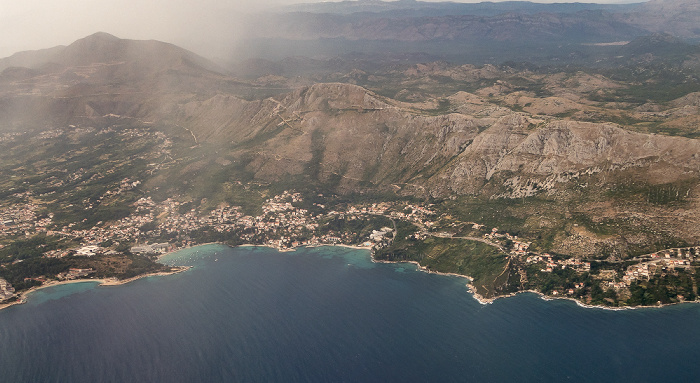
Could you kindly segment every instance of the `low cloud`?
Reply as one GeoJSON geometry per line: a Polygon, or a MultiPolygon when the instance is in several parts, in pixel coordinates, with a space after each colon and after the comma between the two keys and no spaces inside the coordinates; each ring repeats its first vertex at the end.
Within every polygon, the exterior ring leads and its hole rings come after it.
{"type": "Polygon", "coordinates": [[[155,39],[206,50],[210,36],[216,38],[217,34],[235,34],[238,19],[248,13],[269,8],[284,2],[284,0],[201,0],[196,2],[189,0],[44,0],[25,0],[21,1],[4,1],[0,8],[0,33],[3,37],[0,43],[0,57],[8,56],[18,51],[47,48],[58,45],[67,45],[75,40],[99,31],[110,33],[121,38],[142,39],[155,39]]]}

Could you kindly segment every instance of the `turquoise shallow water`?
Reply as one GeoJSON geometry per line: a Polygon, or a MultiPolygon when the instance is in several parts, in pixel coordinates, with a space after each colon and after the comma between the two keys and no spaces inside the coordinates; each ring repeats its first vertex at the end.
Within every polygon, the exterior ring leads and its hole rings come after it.
{"type": "Polygon", "coordinates": [[[165,257],[164,263],[194,265],[184,273],[163,277],[149,277],[121,286],[98,286],[91,282],[45,288],[31,295],[27,304],[0,311],[0,382],[437,382],[564,381],[587,382],[614,381],[695,381],[700,374],[696,356],[700,355],[700,305],[626,311],[587,310],[567,301],[544,301],[529,293],[482,306],[469,295],[464,279],[423,273],[412,265],[372,264],[367,251],[327,247],[282,253],[266,248],[231,248],[213,245],[189,249],[165,257]]]}

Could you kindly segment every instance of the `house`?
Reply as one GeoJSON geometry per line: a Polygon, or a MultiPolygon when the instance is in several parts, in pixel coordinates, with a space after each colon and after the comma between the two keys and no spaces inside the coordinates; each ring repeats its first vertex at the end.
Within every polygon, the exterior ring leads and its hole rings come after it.
{"type": "Polygon", "coordinates": [[[98,253],[103,249],[98,246],[94,245],[88,245],[90,246],[85,246],[80,248],[76,250],[76,255],[79,256],[85,256],[89,257],[93,256],[98,253]]]}

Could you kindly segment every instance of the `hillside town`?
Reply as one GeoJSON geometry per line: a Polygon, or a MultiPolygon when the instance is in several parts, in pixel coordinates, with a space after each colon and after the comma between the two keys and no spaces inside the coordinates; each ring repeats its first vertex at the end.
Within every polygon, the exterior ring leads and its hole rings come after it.
{"type": "Polygon", "coordinates": [[[15,289],[5,280],[1,278],[0,279],[0,302],[11,298],[14,297],[15,293],[15,289]]]}
{"type": "MultiPolygon", "coordinates": [[[[210,210],[201,210],[197,204],[172,198],[157,202],[149,196],[140,197],[133,205],[132,214],[112,222],[99,222],[89,229],[77,229],[75,222],[57,228],[53,214],[40,214],[41,205],[33,201],[31,191],[12,196],[27,202],[0,209],[0,237],[31,237],[39,234],[67,240],[77,245],[71,247],[46,250],[42,255],[46,258],[112,256],[117,256],[126,252],[150,257],[207,242],[216,242],[270,246],[282,251],[303,247],[327,245],[347,245],[376,250],[389,246],[397,234],[396,221],[411,223],[414,229],[408,236],[415,240],[424,240],[430,237],[479,241],[496,248],[514,265],[519,265],[522,284],[533,278],[533,272],[540,277],[568,270],[580,275],[592,273],[591,261],[531,251],[532,242],[511,234],[473,222],[456,222],[453,218],[432,209],[432,205],[402,202],[347,204],[330,207],[317,203],[306,205],[301,194],[289,190],[266,199],[258,215],[245,215],[241,207],[221,204],[210,210]],[[350,225],[374,219],[384,219],[384,223],[376,222],[371,228],[360,233],[337,226],[338,221],[350,225]],[[468,227],[470,234],[465,236],[454,231],[459,227],[468,227]]],[[[700,252],[698,246],[665,250],[639,257],[637,262],[620,271],[598,268],[592,276],[603,289],[625,294],[633,283],[650,280],[679,269],[694,271],[693,263],[700,252]]],[[[48,279],[65,280],[91,277],[96,270],[72,268],[65,272],[36,279],[42,281],[48,279]]],[[[551,295],[573,296],[575,292],[591,286],[576,281],[568,287],[563,285],[550,291],[551,295]]],[[[110,194],[124,193],[138,186],[140,181],[125,179],[110,194]]],[[[15,293],[12,285],[0,279],[0,301],[13,297],[15,293]]]]}

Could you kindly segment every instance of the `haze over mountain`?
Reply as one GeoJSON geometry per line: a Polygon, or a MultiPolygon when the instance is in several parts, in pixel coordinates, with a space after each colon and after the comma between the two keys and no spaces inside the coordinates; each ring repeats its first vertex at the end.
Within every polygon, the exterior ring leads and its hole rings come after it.
{"type": "MultiPolygon", "coordinates": [[[[638,176],[650,183],[677,182],[700,169],[700,147],[697,140],[632,133],[612,124],[553,120],[500,108],[488,111],[486,99],[461,92],[451,96],[452,109],[436,114],[431,103],[411,104],[382,96],[353,84],[327,83],[304,86],[273,98],[241,99],[239,90],[261,86],[234,79],[218,71],[215,64],[173,45],[152,41],[122,40],[102,32],[79,40],[69,46],[19,54],[0,61],[3,126],[26,129],[31,126],[45,128],[69,124],[107,125],[117,123],[178,126],[190,130],[198,142],[214,144],[246,164],[246,170],[259,180],[274,181],[303,176],[321,184],[335,179],[341,191],[367,187],[391,190],[397,186],[409,193],[435,195],[501,193],[515,197],[556,190],[572,181],[572,174],[617,172],[632,166],[652,173],[638,176]],[[482,104],[478,113],[457,112],[482,104]]],[[[464,68],[464,73],[494,79],[504,75],[498,70],[464,68]]]]}
{"type": "Polygon", "coordinates": [[[219,73],[221,69],[215,64],[191,52],[163,42],[123,40],[105,33],[96,33],[68,45],[37,51],[22,52],[0,60],[0,89],[3,94],[1,107],[3,124],[18,127],[45,127],[55,124],[75,123],[82,118],[94,119],[109,115],[116,115],[147,120],[172,98],[177,99],[190,96],[191,92],[214,94],[220,89],[232,86],[231,80],[219,73]]]}
{"type": "Polygon", "coordinates": [[[696,2],[685,0],[665,0],[645,3],[615,5],[578,3],[542,4],[527,2],[513,2],[466,4],[405,1],[389,2],[374,1],[362,2],[351,1],[297,5],[259,15],[248,29],[241,52],[245,55],[258,55],[278,59],[285,55],[335,55],[341,52],[355,51],[373,54],[390,52],[399,53],[427,53],[450,61],[478,64],[486,62],[496,63],[509,60],[545,61],[555,57],[559,60],[582,49],[580,44],[615,43],[654,33],[667,33],[692,42],[700,40],[700,31],[694,23],[700,15],[696,2]]]}
{"type": "Polygon", "coordinates": [[[628,40],[653,33],[667,33],[692,42],[700,39],[700,34],[694,22],[698,16],[697,3],[691,0],[668,0],[629,4],[562,3],[546,4],[518,1],[474,4],[466,3],[405,1],[350,1],[313,3],[280,7],[271,2],[238,2],[231,4],[212,1],[192,5],[181,1],[164,6],[156,4],[123,0],[87,4],[55,3],[40,5],[44,0],[35,0],[30,4],[5,5],[5,19],[0,19],[6,47],[0,46],[0,55],[28,49],[21,46],[34,48],[45,47],[50,40],[56,44],[77,38],[99,30],[134,39],[157,39],[174,43],[221,62],[233,62],[256,57],[280,59],[289,56],[331,57],[352,51],[363,52],[425,53],[454,61],[477,64],[487,62],[497,63],[522,57],[525,52],[542,59],[554,54],[562,57],[575,50],[579,43],[607,43],[628,40]]]}
{"type": "MultiPolygon", "coordinates": [[[[637,255],[700,242],[700,92],[700,52],[695,44],[669,34],[649,32],[628,42],[571,44],[582,49],[575,55],[554,56],[563,64],[540,66],[526,61],[479,65],[435,61],[426,53],[347,54],[328,58],[293,57],[275,61],[256,58],[236,67],[237,78],[226,68],[180,47],[165,42],[121,39],[106,33],[96,33],[68,45],[14,55],[0,61],[0,141],[4,147],[2,172],[7,197],[42,199],[41,214],[56,211],[58,229],[77,223],[87,229],[130,216],[139,198],[182,203],[177,214],[234,205],[236,212],[279,191],[300,191],[313,210],[330,200],[341,205],[349,201],[421,201],[457,216],[466,236],[482,224],[504,228],[533,242],[538,250],[619,264],[637,255]]],[[[511,263],[501,256],[484,292],[499,286],[522,287],[523,266],[504,273],[511,263]]],[[[433,239],[415,231],[401,234],[388,259],[420,259],[413,242],[433,239]]],[[[158,223],[152,218],[138,230],[153,232],[158,223]]],[[[195,235],[222,237],[205,227],[195,235]]],[[[542,23],[534,23],[531,33],[542,33],[542,23]]],[[[561,31],[570,27],[547,23],[561,31]]],[[[414,40],[405,47],[421,47],[414,40]]]]}

